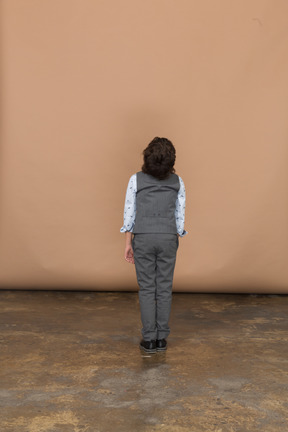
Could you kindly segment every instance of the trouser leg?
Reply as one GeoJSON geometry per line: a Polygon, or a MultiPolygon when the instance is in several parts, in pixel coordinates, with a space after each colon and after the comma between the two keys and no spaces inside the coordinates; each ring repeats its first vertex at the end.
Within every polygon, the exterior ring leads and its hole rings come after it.
{"type": "Polygon", "coordinates": [[[173,279],[176,260],[176,256],[179,243],[177,235],[166,234],[162,236],[161,240],[159,242],[157,250],[156,273],[156,317],[157,339],[167,338],[170,333],[169,322],[170,314],[171,310],[172,294],[173,279]]]}
{"type": "Polygon", "coordinates": [[[136,234],[133,238],[132,246],[133,246],[135,266],[138,285],[139,285],[139,298],[142,326],[142,335],[144,340],[151,340],[156,339],[157,334],[156,323],[156,306],[155,302],[156,280],[156,255],[150,235],[142,234],[136,234]]]}

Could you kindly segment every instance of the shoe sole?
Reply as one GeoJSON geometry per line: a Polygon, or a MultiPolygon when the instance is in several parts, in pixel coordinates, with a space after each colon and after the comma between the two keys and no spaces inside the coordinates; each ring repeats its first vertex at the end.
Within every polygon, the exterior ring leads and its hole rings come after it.
{"type": "Polygon", "coordinates": [[[163,348],[156,348],[156,351],[166,351],[167,349],[167,347],[163,348]]]}
{"type": "Polygon", "coordinates": [[[152,350],[146,349],[147,348],[140,346],[142,345],[139,345],[140,349],[147,353],[152,353],[150,354],[156,353],[156,349],[152,350]]]}

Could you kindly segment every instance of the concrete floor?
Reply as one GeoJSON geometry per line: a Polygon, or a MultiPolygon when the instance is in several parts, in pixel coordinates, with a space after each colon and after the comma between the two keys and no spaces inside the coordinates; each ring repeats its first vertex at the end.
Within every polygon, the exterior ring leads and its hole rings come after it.
{"type": "Polygon", "coordinates": [[[287,320],[288,296],[266,295],[174,294],[167,352],[152,355],[142,354],[138,347],[141,325],[137,293],[112,293],[52,291],[0,291],[0,362],[0,432],[7,432],[183,432],[286,432],[288,428],[288,324],[287,320]]]}

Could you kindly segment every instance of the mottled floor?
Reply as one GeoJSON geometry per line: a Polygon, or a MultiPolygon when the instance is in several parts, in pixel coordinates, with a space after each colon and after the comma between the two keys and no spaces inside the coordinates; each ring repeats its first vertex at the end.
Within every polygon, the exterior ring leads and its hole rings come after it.
{"type": "Polygon", "coordinates": [[[174,294],[171,319],[171,334],[168,339],[169,346],[166,353],[142,355],[138,347],[140,332],[139,307],[137,293],[114,293],[47,291],[12,291],[0,291],[0,362],[0,402],[1,432],[167,432],[286,432],[288,428],[288,296],[280,295],[174,294]]]}

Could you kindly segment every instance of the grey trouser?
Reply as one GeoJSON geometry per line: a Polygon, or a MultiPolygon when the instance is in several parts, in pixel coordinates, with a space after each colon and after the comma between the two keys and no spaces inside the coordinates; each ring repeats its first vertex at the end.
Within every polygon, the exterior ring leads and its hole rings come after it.
{"type": "Polygon", "coordinates": [[[176,259],[176,255],[179,244],[179,240],[177,234],[166,234],[160,233],[138,234],[138,233],[133,236],[132,243],[137,279],[139,287],[139,297],[142,326],[142,335],[144,340],[149,340],[166,338],[170,334],[170,329],[168,325],[171,309],[172,291],[173,277],[176,259]]]}

